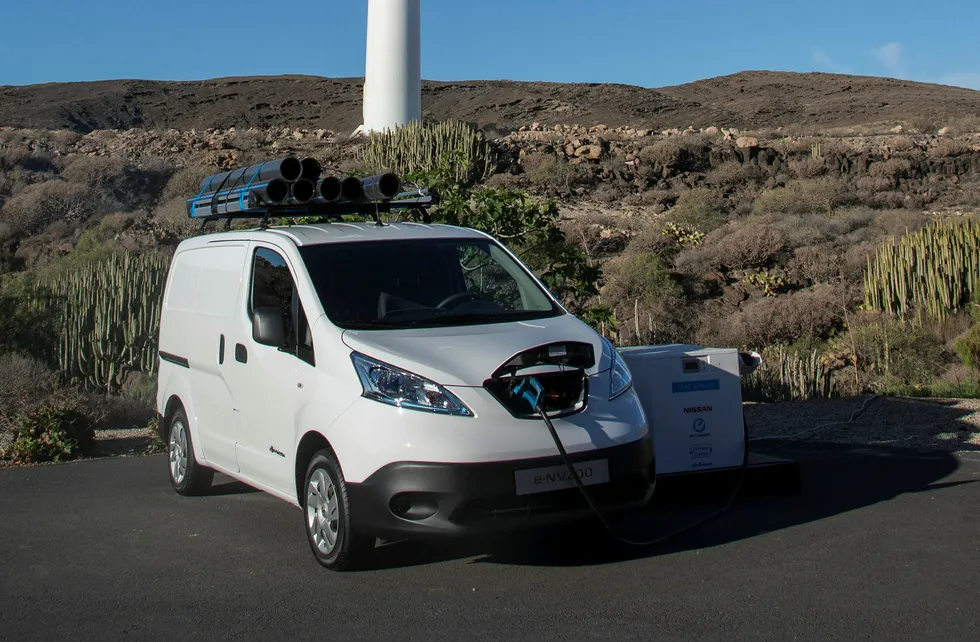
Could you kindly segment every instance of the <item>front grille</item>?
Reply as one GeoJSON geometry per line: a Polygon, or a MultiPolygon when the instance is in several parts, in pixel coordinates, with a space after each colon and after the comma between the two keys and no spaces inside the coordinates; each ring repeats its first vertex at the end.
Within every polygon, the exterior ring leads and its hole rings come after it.
{"type": "MultiPolygon", "coordinates": [[[[563,417],[580,411],[585,408],[588,392],[588,378],[582,370],[576,369],[563,372],[557,372],[534,375],[544,388],[543,405],[545,412],[551,417],[563,417]]],[[[524,397],[515,396],[512,392],[519,378],[505,377],[487,380],[483,386],[516,418],[538,418],[537,412],[524,397]]]]}

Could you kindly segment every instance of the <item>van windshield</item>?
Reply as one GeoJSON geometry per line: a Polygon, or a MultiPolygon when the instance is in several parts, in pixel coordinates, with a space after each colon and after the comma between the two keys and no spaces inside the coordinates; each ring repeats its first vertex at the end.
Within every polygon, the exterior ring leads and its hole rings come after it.
{"type": "Polygon", "coordinates": [[[331,243],[300,247],[300,252],[327,315],[334,324],[345,329],[396,329],[506,322],[557,316],[564,313],[520,264],[514,261],[500,246],[488,239],[451,239],[441,238],[331,243]]]}

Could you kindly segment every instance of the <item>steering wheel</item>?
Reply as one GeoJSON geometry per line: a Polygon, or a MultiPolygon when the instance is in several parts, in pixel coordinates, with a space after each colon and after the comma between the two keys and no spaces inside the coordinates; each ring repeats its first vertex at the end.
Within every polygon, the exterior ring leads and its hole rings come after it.
{"type": "Polygon", "coordinates": [[[480,298],[479,296],[471,292],[467,291],[454,294],[447,297],[438,303],[436,307],[442,308],[451,303],[457,303],[466,300],[475,300],[480,298]]]}

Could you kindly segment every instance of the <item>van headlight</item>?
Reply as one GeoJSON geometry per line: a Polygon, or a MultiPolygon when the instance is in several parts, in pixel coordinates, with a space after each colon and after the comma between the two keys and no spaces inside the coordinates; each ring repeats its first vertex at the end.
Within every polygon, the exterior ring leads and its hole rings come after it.
{"type": "Polygon", "coordinates": [[[404,408],[429,411],[438,413],[465,416],[473,416],[472,412],[454,395],[442,386],[418,375],[375,360],[355,352],[350,355],[363,389],[363,396],[384,403],[404,408]]]}
{"type": "Polygon", "coordinates": [[[626,392],[632,386],[632,375],[627,365],[618,352],[613,346],[612,351],[612,365],[610,369],[610,384],[609,399],[612,400],[626,392]]]}

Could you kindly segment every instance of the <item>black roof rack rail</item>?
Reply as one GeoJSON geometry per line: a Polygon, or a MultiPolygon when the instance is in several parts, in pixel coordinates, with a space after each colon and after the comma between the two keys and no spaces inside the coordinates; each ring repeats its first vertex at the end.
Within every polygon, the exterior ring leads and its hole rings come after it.
{"type": "Polygon", "coordinates": [[[439,195],[435,190],[426,188],[401,193],[391,200],[337,202],[330,203],[312,202],[300,204],[267,204],[257,203],[245,209],[229,212],[218,212],[211,202],[205,202],[197,209],[202,210],[201,214],[191,213],[191,218],[201,221],[200,231],[204,231],[208,223],[215,221],[225,221],[227,230],[234,220],[259,219],[259,227],[263,229],[267,228],[271,219],[280,218],[318,218],[325,222],[343,220],[343,216],[371,216],[377,225],[384,225],[380,214],[403,210],[413,210],[424,223],[431,223],[431,218],[428,208],[439,203],[439,195]]]}

